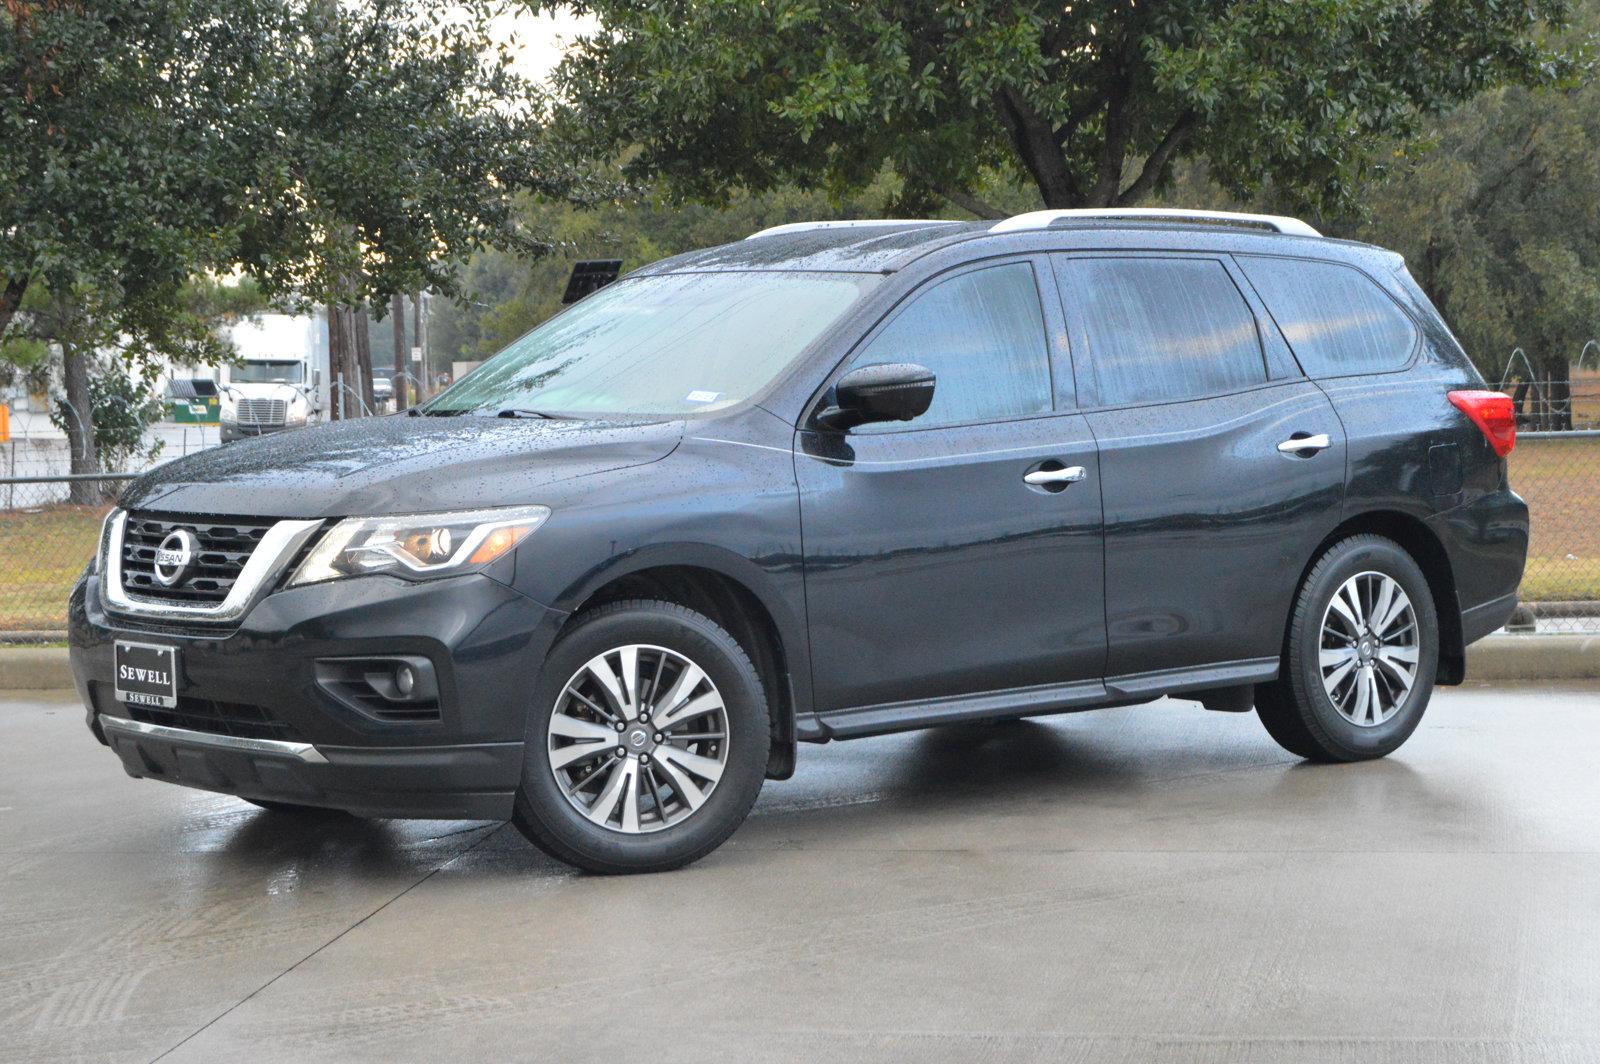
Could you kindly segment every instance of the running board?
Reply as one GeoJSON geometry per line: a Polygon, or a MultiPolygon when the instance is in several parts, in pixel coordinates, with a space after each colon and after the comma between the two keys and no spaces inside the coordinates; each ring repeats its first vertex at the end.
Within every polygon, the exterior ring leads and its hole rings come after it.
{"type": "Polygon", "coordinates": [[[1277,678],[1279,666],[1278,658],[1259,658],[1197,667],[1169,669],[1120,676],[1101,681],[1076,681],[941,698],[905,701],[802,714],[796,720],[796,737],[799,741],[814,742],[865,737],[943,725],[1085,710],[1154,700],[1162,696],[1196,692],[1213,696],[1223,689],[1246,687],[1277,678]]]}

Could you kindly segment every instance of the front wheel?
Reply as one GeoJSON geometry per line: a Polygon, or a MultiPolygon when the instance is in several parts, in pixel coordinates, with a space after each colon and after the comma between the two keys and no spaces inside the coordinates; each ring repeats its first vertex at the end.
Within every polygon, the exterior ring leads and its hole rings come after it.
{"type": "Polygon", "coordinates": [[[522,782],[515,805],[515,824],[531,842],[562,861],[595,873],[660,872],[688,864],[720,845],[746,817],[763,784],[770,743],[768,708],[761,679],[740,643],[707,617],[671,602],[636,600],[605,605],[580,618],[552,649],[543,668],[530,717],[522,782]]]}
{"type": "Polygon", "coordinates": [[[1313,761],[1348,762],[1385,756],[1403,744],[1420,722],[1431,695],[1437,667],[1439,639],[1436,607],[1427,580],[1411,556],[1394,541],[1366,533],[1336,543],[1315,563],[1302,586],[1291,615],[1279,679],[1256,687],[1257,713],[1273,739],[1290,752],[1313,761]]]}

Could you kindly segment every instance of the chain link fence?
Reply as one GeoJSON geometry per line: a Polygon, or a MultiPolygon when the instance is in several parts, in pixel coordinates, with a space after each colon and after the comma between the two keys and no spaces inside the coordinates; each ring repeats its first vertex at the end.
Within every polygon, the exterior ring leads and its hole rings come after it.
{"type": "Polygon", "coordinates": [[[0,639],[40,639],[58,636],[65,626],[66,601],[71,588],[93,554],[103,518],[112,506],[115,495],[134,474],[0,478],[0,639]]]}
{"type": "MultiPolygon", "coordinates": [[[[1552,632],[1600,632],[1600,430],[1545,433],[1522,432],[1509,462],[1512,485],[1528,501],[1532,515],[1532,536],[1521,596],[1526,608],[1521,623],[1552,632]]],[[[93,554],[101,522],[130,474],[79,477],[0,477],[0,639],[43,638],[64,628],[66,600],[71,587],[93,554]]]]}
{"type": "Polygon", "coordinates": [[[1528,501],[1531,518],[1530,547],[1520,594],[1526,612],[1519,626],[1532,625],[1542,632],[1600,632],[1600,429],[1566,432],[1520,432],[1508,463],[1511,486],[1528,501]]]}

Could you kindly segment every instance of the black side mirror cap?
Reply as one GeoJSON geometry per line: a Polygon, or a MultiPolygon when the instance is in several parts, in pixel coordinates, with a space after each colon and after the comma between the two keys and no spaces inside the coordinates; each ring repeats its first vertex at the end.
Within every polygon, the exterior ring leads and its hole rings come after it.
{"type": "Polygon", "coordinates": [[[844,430],[866,423],[913,420],[927,411],[934,395],[936,376],[932,370],[916,363],[886,363],[859,367],[841,376],[832,389],[832,402],[818,414],[817,421],[830,428],[844,430]]]}

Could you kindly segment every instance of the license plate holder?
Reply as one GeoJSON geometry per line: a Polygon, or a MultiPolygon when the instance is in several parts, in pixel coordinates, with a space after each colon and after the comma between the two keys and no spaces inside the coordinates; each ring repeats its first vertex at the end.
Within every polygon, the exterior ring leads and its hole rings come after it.
{"type": "Polygon", "coordinates": [[[177,706],[177,681],[178,651],[175,646],[119,641],[114,644],[114,691],[116,699],[127,704],[171,709],[177,706]]]}

